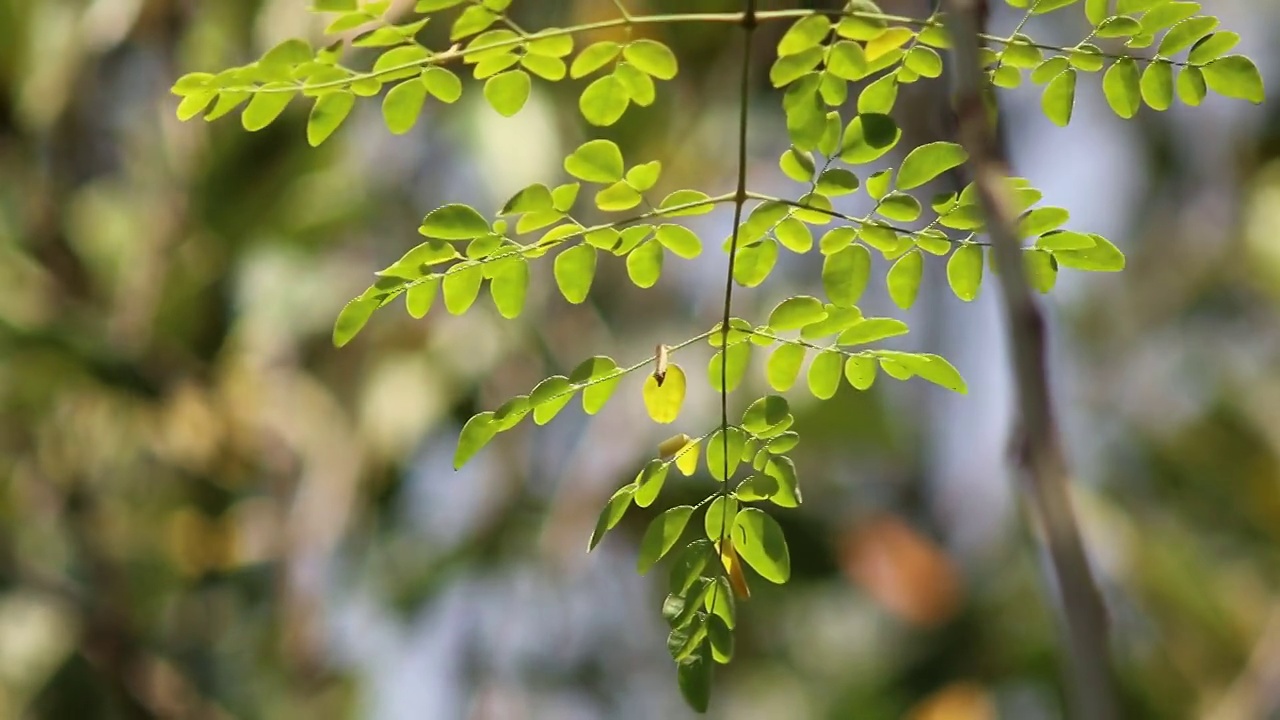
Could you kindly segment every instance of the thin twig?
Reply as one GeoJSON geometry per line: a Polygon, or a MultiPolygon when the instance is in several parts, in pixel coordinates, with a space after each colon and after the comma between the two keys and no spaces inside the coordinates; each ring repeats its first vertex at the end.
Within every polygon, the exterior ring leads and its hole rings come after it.
{"type": "Polygon", "coordinates": [[[1049,555],[1055,588],[1059,596],[1071,672],[1074,717],[1090,720],[1113,720],[1116,711],[1109,655],[1109,625],[1104,603],[1091,570],[1069,496],[1069,472],[1057,429],[1048,383],[1045,320],[1029,291],[1015,227],[1015,214],[983,95],[985,80],[980,61],[982,13],[975,0],[943,0],[954,28],[956,99],[961,140],[969,155],[969,166],[986,219],[1007,314],[1020,425],[1014,446],[1020,483],[1032,521],[1049,555]]]}
{"type": "MultiPolygon", "coordinates": [[[[723,479],[718,494],[722,498],[721,527],[718,535],[722,549],[726,536],[728,517],[727,505],[730,491],[729,467],[728,364],[728,352],[735,269],[743,211],[749,196],[747,190],[747,156],[749,131],[750,70],[752,54],[752,42],[757,25],[756,0],[745,0],[745,9],[740,19],[744,33],[740,82],[737,184],[734,199],[734,216],[731,234],[726,276],[722,323],[720,328],[721,338],[721,375],[720,379],[721,421],[720,433],[723,444],[723,479]]],[[[721,583],[717,581],[712,593],[709,617],[715,615],[721,583]]],[[[717,562],[722,575],[726,570],[722,562],[717,562]]]]}

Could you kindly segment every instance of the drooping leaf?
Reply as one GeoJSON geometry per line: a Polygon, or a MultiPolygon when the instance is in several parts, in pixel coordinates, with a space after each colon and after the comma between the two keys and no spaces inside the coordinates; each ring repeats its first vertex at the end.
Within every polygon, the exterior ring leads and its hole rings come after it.
{"type": "Polygon", "coordinates": [[[823,286],[828,298],[836,306],[848,308],[854,306],[861,297],[868,283],[871,270],[871,253],[862,245],[850,245],[828,256],[823,265],[822,276],[823,286]]]}
{"type": "Polygon", "coordinates": [[[611,74],[596,79],[585,89],[580,97],[579,106],[582,115],[590,124],[603,127],[613,125],[621,118],[630,103],[630,96],[626,88],[618,78],[611,74]]]}
{"type": "Polygon", "coordinates": [[[868,390],[874,383],[877,365],[876,361],[870,357],[858,356],[850,356],[846,361],[844,370],[846,378],[854,389],[861,391],[868,390]]]}
{"type": "Polygon", "coordinates": [[[1142,97],[1148,106],[1158,111],[1165,111],[1171,106],[1174,92],[1173,67],[1171,63],[1163,61],[1154,61],[1148,65],[1141,78],[1140,87],[1142,97]]]}
{"type": "Polygon", "coordinates": [[[886,277],[889,294],[895,304],[904,309],[909,309],[914,303],[917,297],[923,274],[923,257],[918,250],[912,250],[898,260],[890,269],[886,277]]]}
{"type": "Polygon", "coordinates": [[[531,89],[531,81],[528,73],[517,69],[494,75],[487,80],[484,87],[484,96],[489,103],[497,112],[505,117],[511,117],[517,114],[523,107],[528,99],[531,89]]]}
{"type": "Polygon", "coordinates": [[[747,508],[740,511],[735,518],[732,535],[734,549],[743,560],[765,579],[778,584],[786,583],[790,576],[790,560],[786,542],[781,529],[773,518],[757,508],[747,508]]]}
{"type": "Polygon", "coordinates": [[[1072,116],[1074,105],[1077,74],[1076,69],[1068,69],[1054,77],[1047,85],[1042,97],[1042,109],[1046,116],[1053,122],[1062,127],[1069,125],[1072,116]]]}
{"type": "Polygon", "coordinates": [[[609,530],[616,526],[631,504],[637,486],[633,483],[621,488],[613,495],[600,514],[596,527],[589,541],[588,551],[592,550],[609,530]]]}
{"type": "Polygon", "coordinates": [[[947,269],[948,282],[953,291],[958,298],[966,302],[971,302],[977,298],[982,280],[984,262],[982,250],[979,246],[967,244],[957,249],[948,262],[947,269]]]}
{"type": "Polygon", "coordinates": [[[1136,61],[1128,57],[1115,63],[1106,73],[1103,80],[1103,90],[1109,105],[1120,118],[1129,119],[1136,115],[1141,105],[1140,82],[1140,74],[1136,61]]]}
{"type": "Polygon", "coordinates": [[[460,435],[454,458],[454,469],[460,468],[497,434],[493,421],[494,412],[483,412],[471,418],[464,426],[460,435]]]}
{"type": "Polygon", "coordinates": [[[807,351],[803,346],[787,343],[782,343],[774,350],[767,363],[766,374],[770,387],[779,392],[784,392],[790,389],[795,383],[797,379],[807,351]]]}
{"type": "Polygon", "coordinates": [[[349,92],[333,92],[318,97],[308,119],[307,130],[308,143],[313,147],[317,147],[330,137],[348,116],[355,103],[355,96],[349,92]]]}
{"type": "Polygon", "coordinates": [[[643,388],[643,398],[648,415],[657,423],[666,424],[673,422],[678,416],[682,406],[686,391],[686,377],[682,368],[676,364],[670,364],[661,385],[653,374],[646,378],[643,388]]]}
{"type": "Polygon", "coordinates": [[[661,514],[651,522],[641,541],[637,569],[640,574],[644,574],[674,546],[683,532],[692,514],[694,507],[685,505],[671,508],[661,514]]]}
{"type": "Polygon", "coordinates": [[[1252,60],[1242,55],[1233,55],[1220,58],[1209,63],[1202,68],[1204,78],[1209,89],[1224,96],[1248,101],[1260,105],[1266,97],[1262,78],[1252,60]]]}

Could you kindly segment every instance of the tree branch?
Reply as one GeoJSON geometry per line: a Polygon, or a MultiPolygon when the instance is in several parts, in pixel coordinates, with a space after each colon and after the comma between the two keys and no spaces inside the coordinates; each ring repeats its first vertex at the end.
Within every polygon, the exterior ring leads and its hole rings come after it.
{"type": "Polygon", "coordinates": [[[1045,319],[1029,292],[1005,170],[988,115],[983,93],[987,83],[979,58],[984,7],[981,0],[941,0],[951,20],[954,44],[956,96],[960,140],[970,155],[969,166],[986,218],[1007,317],[1014,372],[1019,424],[1012,447],[1027,511],[1050,559],[1053,584],[1061,602],[1061,619],[1069,656],[1073,716],[1089,720],[1113,720],[1116,711],[1109,655],[1109,622],[1103,602],[1091,570],[1068,494],[1069,473],[1056,424],[1048,383],[1045,319]]]}

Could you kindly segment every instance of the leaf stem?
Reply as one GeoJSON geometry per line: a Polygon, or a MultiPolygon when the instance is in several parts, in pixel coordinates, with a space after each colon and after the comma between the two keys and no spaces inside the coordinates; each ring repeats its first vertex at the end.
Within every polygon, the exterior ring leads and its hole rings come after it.
{"type": "MultiPolygon", "coordinates": [[[[754,192],[747,192],[747,198],[770,202],[774,202],[800,209],[812,211],[860,225],[872,224],[871,218],[859,218],[837,211],[805,204],[797,201],[754,192]]],[[[924,230],[913,230],[894,225],[877,223],[878,227],[884,227],[897,232],[912,236],[919,234],[924,230]]],[[[976,245],[986,245],[990,243],[976,242],[969,242],[946,235],[946,240],[955,245],[971,244],[976,245]]]]}
{"type": "MultiPolygon", "coordinates": [[[[729,464],[728,365],[728,341],[732,317],[732,305],[737,253],[744,207],[749,197],[747,189],[749,118],[751,79],[750,73],[753,39],[757,24],[756,0],[744,0],[745,8],[740,20],[744,32],[740,80],[737,168],[737,186],[734,198],[734,213],[726,275],[722,322],[719,329],[721,337],[721,366],[720,389],[721,411],[720,435],[723,443],[723,480],[718,492],[727,504],[730,491],[729,464]]],[[[728,512],[723,512],[718,542],[723,546],[727,529],[728,512]]],[[[717,582],[712,594],[709,616],[714,616],[721,583],[717,582]]],[[[726,571],[721,560],[718,564],[718,574],[723,575],[726,571]]]]}

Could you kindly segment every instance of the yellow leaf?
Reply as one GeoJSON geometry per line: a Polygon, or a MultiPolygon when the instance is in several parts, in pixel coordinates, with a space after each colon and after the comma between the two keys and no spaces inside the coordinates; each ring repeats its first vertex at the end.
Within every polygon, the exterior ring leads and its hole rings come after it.
{"type": "Polygon", "coordinates": [[[680,365],[670,364],[661,384],[655,375],[647,376],[643,389],[643,399],[648,413],[655,422],[665,424],[673,422],[678,416],[682,406],[686,391],[686,376],[680,365]]]}

